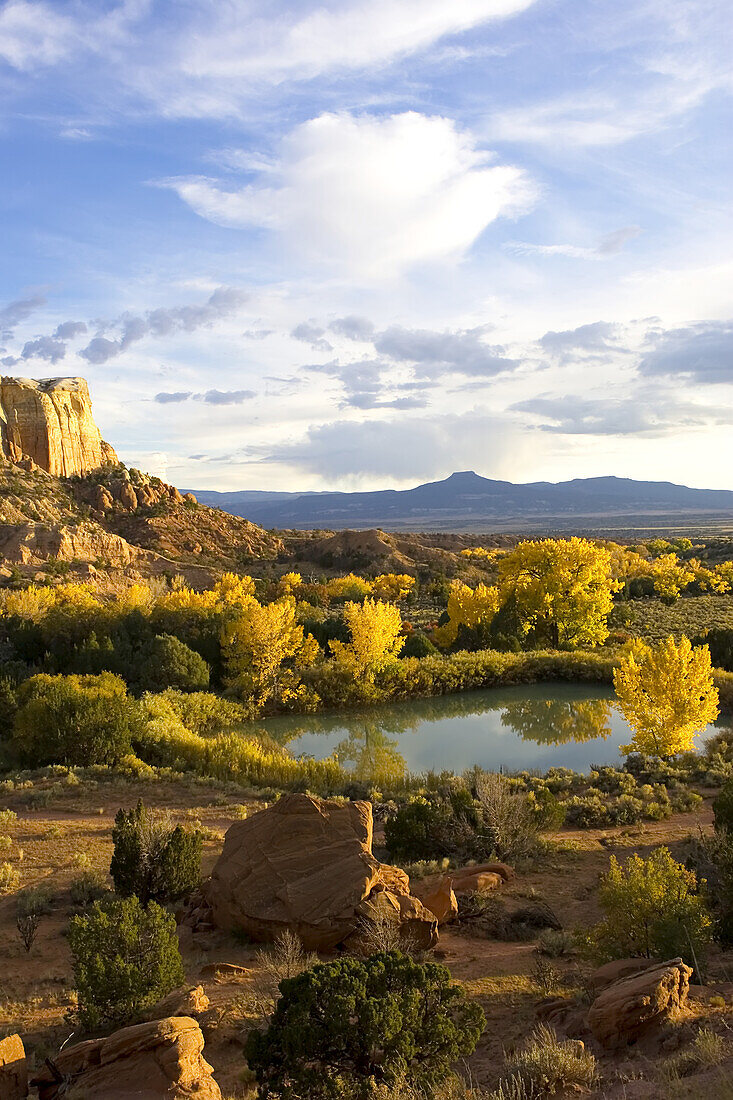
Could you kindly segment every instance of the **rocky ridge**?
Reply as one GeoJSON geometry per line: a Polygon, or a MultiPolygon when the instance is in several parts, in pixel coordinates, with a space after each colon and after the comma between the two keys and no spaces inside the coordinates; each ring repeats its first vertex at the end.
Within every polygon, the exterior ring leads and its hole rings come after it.
{"type": "Polygon", "coordinates": [[[113,448],[103,440],[93,417],[88,385],[83,378],[74,377],[37,380],[5,376],[0,379],[0,446],[3,454],[12,461],[23,464],[30,469],[37,467],[54,476],[63,477],[86,473],[118,460],[113,448]]]}

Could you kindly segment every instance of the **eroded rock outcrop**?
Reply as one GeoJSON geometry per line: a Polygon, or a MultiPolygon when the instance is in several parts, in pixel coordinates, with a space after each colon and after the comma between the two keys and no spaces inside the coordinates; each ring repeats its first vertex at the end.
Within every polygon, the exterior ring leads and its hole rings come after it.
{"type": "Polygon", "coordinates": [[[37,523],[28,522],[16,525],[0,524],[0,557],[5,561],[17,564],[40,564],[51,558],[64,561],[92,562],[102,560],[117,566],[127,566],[134,562],[152,560],[154,555],[147,551],[131,545],[118,535],[107,532],[93,522],[83,522],[75,526],[67,525],[49,526],[37,523]]]}
{"type": "Polygon", "coordinates": [[[372,808],[370,802],[341,802],[324,800],[301,793],[282,797],[275,805],[229,827],[223,849],[205,891],[215,925],[226,930],[242,930],[259,941],[272,941],[287,928],[298,935],[307,949],[328,951],[359,933],[365,919],[393,920],[411,940],[426,948],[437,941],[437,920],[411,893],[407,874],[397,868],[381,865],[372,853],[372,808]]]}
{"type": "Polygon", "coordinates": [[[61,378],[37,380],[2,376],[0,380],[0,444],[3,454],[12,461],[20,463],[31,469],[35,466],[57,477],[67,477],[88,472],[117,461],[115,452],[102,438],[93,417],[90,395],[86,381],[81,378],[61,378]]]}
{"type": "Polygon", "coordinates": [[[595,1039],[604,1047],[611,1049],[633,1042],[674,1015],[686,1002],[689,990],[689,981],[692,971],[679,957],[650,967],[641,972],[615,981],[597,996],[588,1012],[588,1026],[595,1039]]]}
{"type": "Polygon", "coordinates": [[[200,1100],[222,1100],[219,1087],[212,1076],[212,1068],[203,1057],[204,1039],[197,1022],[190,1017],[170,1017],[121,1029],[106,1038],[86,1041],[65,1049],[53,1061],[54,1072],[47,1065],[30,1083],[38,1088],[39,1100],[89,1100],[92,1096],[111,1100],[200,1100]]]}
{"type": "Polygon", "coordinates": [[[23,1100],[28,1094],[28,1081],[26,1057],[23,1043],[19,1035],[14,1034],[0,1040],[0,1100],[23,1100]]]}

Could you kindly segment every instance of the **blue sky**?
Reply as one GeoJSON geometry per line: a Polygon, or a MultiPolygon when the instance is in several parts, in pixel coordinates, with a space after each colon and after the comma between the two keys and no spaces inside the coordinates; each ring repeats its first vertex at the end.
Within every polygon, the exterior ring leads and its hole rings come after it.
{"type": "Polygon", "coordinates": [[[101,429],[123,459],[186,487],[306,489],[405,486],[465,469],[518,481],[613,474],[733,489],[733,422],[732,25],[727,0],[325,0],[56,1],[8,0],[0,6],[0,240],[0,357],[6,374],[87,376],[101,429]]]}

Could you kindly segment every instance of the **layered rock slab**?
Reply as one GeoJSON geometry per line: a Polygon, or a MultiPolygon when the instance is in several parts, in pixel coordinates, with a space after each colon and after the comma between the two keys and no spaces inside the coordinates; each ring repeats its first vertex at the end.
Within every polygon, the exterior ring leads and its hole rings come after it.
{"type": "Polygon", "coordinates": [[[47,1065],[30,1083],[38,1088],[38,1100],[88,1100],[92,1097],[121,1100],[222,1100],[221,1091],[212,1076],[212,1068],[203,1057],[204,1039],[197,1022],[190,1017],[170,1017],[124,1028],[106,1038],[90,1040],[65,1049],[53,1061],[53,1069],[47,1065]]]}
{"type": "Polygon", "coordinates": [[[615,1048],[635,1041],[664,1021],[673,1017],[685,1004],[689,993],[689,981],[692,971],[679,957],[650,967],[638,973],[620,979],[607,986],[595,999],[589,1010],[587,1020],[588,1026],[595,1039],[607,1049],[615,1048]]]}
{"type": "Polygon", "coordinates": [[[421,946],[432,946],[437,940],[437,920],[410,892],[408,875],[396,868],[381,864],[372,853],[373,824],[371,803],[330,801],[303,794],[292,794],[245,820],[233,823],[227,832],[223,849],[205,891],[215,925],[228,931],[242,930],[258,941],[271,941],[288,929],[297,935],[308,950],[329,951],[358,933],[365,920],[390,920],[421,946]]]}
{"type": "Polygon", "coordinates": [[[0,379],[0,443],[3,455],[15,462],[30,461],[48,473],[58,477],[67,477],[88,472],[117,461],[115,452],[102,438],[93,417],[91,401],[86,380],[76,377],[37,380],[5,376],[0,379]]]}

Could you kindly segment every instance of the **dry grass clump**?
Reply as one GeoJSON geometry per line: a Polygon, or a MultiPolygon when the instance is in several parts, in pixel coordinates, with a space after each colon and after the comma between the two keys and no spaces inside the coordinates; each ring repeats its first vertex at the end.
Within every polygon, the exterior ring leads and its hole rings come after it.
{"type": "Polygon", "coordinates": [[[596,1076],[596,1064],[594,1056],[584,1046],[582,1042],[574,1040],[560,1040],[554,1030],[544,1025],[539,1025],[532,1034],[524,1047],[510,1056],[506,1064],[506,1075],[495,1094],[487,1100],[524,1100],[529,1098],[550,1096],[571,1088],[586,1088],[592,1085],[596,1076]]]}
{"type": "Polygon", "coordinates": [[[729,1040],[708,1027],[702,1027],[688,1047],[669,1058],[661,1067],[661,1077],[671,1083],[680,1078],[721,1064],[730,1052],[731,1045],[729,1040]]]}
{"type": "Polygon", "coordinates": [[[299,937],[286,929],[275,941],[271,948],[259,950],[256,954],[253,982],[246,991],[231,1002],[228,1015],[235,1019],[255,1019],[267,1026],[279,996],[279,986],[283,980],[294,977],[318,963],[318,955],[305,951],[299,937]]]}

